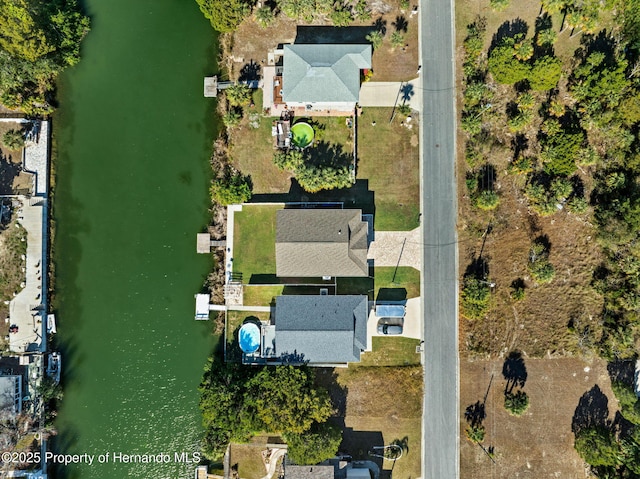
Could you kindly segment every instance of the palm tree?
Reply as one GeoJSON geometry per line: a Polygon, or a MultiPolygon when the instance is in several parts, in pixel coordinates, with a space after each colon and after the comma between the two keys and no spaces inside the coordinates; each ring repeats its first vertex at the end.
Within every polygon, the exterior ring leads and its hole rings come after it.
{"type": "Polygon", "coordinates": [[[542,10],[546,12],[551,15],[558,13],[562,11],[566,8],[567,0],[542,0],[542,10]]]}
{"type": "Polygon", "coordinates": [[[245,106],[250,104],[251,100],[251,89],[245,84],[240,83],[228,87],[225,91],[225,95],[229,103],[233,106],[245,106]]]}
{"type": "Polygon", "coordinates": [[[375,50],[379,48],[382,44],[384,36],[382,32],[379,30],[374,30],[365,36],[366,40],[370,42],[372,45],[373,50],[375,50]]]}
{"type": "Polygon", "coordinates": [[[271,8],[267,6],[262,6],[264,7],[258,8],[255,12],[255,16],[256,20],[261,27],[264,28],[268,27],[274,20],[275,18],[274,14],[271,8]]]}
{"type": "Polygon", "coordinates": [[[24,138],[23,133],[19,130],[12,129],[6,132],[3,136],[2,141],[5,146],[6,147],[11,150],[18,150],[24,147],[24,138]]]}

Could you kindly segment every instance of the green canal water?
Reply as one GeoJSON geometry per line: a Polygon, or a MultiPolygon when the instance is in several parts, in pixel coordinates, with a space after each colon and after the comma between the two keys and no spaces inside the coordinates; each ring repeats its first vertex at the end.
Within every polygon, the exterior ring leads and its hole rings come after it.
{"type": "Polygon", "coordinates": [[[55,423],[60,434],[52,441],[55,451],[70,454],[110,454],[109,463],[54,468],[55,478],[115,478],[176,479],[193,477],[194,465],[175,462],[174,453],[198,451],[201,432],[197,390],[203,367],[216,342],[210,323],[194,321],[194,298],[212,265],[211,258],[195,253],[195,236],[207,223],[210,144],[216,132],[213,101],[203,98],[203,76],[215,73],[215,35],[193,0],[90,0],[84,5],[92,20],[92,30],[83,43],[81,63],[60,79],[58,96],[60,105],[54,119],[57,155],[53,217],[56,228],[53,259],[56,265],[56,308],[59,332],[56,340],[63,353],[65,398],[55,423]],[[169,454],[168,464],[128,464],[113,460],[113,454],[169,454]]]}

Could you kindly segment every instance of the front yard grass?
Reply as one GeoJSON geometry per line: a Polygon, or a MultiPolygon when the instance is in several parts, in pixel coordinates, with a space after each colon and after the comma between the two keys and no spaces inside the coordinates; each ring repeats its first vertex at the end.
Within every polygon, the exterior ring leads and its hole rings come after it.
{"type": "Polygon", "coordinates": [[[233,271],[243,275],[243,282],[260,282],[260,275],[274,277],[276,272],[275,253],[275,239],[276,211],[283,209],[283,205],[244,205],[242,212],[236,212],[234,216],[234,248],[233,271]]]}
{"type": "Polygon", "coordinates": [[[420,354],[416,352],[416,347],[420,344],[420,340],[416,339],[400,337],[376,337],[372,337],[373,343],[372,350],[362,354],[360,363],[351,365],[348,367],[355,367],[382,366],[386,367],[395,366],[413,366],[420,365],[420,354]]]}
{"type": "Polygon", "coordinates": [[[421,428],[423,380],[421,367],[417,366],[407,367],[363,367],[327,370],[319,370],[317,374],[318,382],[328,389],[333,400],[346,406],[339,408],[341,414],[332,420],[344,424],[343,439],[340,450],[353,456],[355,460],[374,460],[382,469],[381,478],[390,478],[392,468],[394,479],[414,479],[421,476],[421,428]],[[404,456],[395,463],[371,457],[367,453],[375,446],[388,445],[395,441],[405,444],[404,456]]]}
{"type": "Polygon", "coordinates": [[[418,140],[419,126],[414,116],[411,129],[401,125],[401,116],[397,115],[393,122],[389,123],[392,113],[392,108],[364,108],[361,116],[358,120],[358,148],[357,178],[369,180],[369,188],[375,192],[375,229],[383,230],[409,231],[419,226],[420,201],[419,156],[418,140]]]}
{"type": "Polygon", "coordinates": [[[361,278],[357,277],[351,278],[337,278],[337,290],[338,294],[368,294],[371,299],[400,301],[406,299],[415,298],[420,296],[420,272],[413,267],[396,267],[374,267],[374,278],[367,277],[361,278]]]}

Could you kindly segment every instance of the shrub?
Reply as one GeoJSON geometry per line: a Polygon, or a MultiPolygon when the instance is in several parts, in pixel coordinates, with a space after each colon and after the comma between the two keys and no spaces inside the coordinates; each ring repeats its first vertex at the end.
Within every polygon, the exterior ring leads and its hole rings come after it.
{"type": "Polygon", "coordinates": [[[475,205],[482,210],[487,211],[495,209],[499,204],[500,200],[498,195],[495,191],[491,190],[484,190],[477,196],[475,201],[475,205]]]}
{"type": "Polygon", "coordinates": [[[484,440],[485,434],[485,429],[483,425],[472,425],[467,428],[465,432],[467,437],[471,442],[476,444],[480,443],[484,440]]]}
{"type": "Polygon", "coordinates": [[[234,109],[232,109],[223,115],[223,121],[224,125],[228,128],[232,128],[238,126],[242,118],[242,116],[234,109]]]}
{"type": "Polygon", "coordinates": [[[23,133],[19,130],[11,129],[6,132],[2,137],[2,141],[6,148],[13,150],[18,150],[24,147],[25,142],[23,133]]]}
{"type": "Polygon", "coordinates": [[[510,294],[511,298],[515,300],[516,301],[520,301],[525,299],[526,295],[526,290],[524,286],[519,284],[517,285],[512,285],[512,290],[510,294]]]}
{"type": "Polygon", "coordinates": [[[539,283],[547,283],[552,281],[555,276],[555,270],[552,264],[548,260],[548,251],[542,242],[537,241],[532,244],[529,255],[529,261],[528,268],[533,278],[539,283]]]}
{"type": "Polygon", "coordinates": [[[461,305],[463,314],[470,319],[478,319],[483,317],[489,309],[490,297],[490,289],[487,281],[480,280],[472,277],[466,277],[463,282],[463,286],[461,294],[461,305]]]}
{"type": "Polygon", "coordinates": [[[536,60],[531,69],[529,77],[528,77],[531,88],[540,91],[546,91],[555,88],[560,78],[562,71],[562,66],[561,62],[558,58],[550,56],[545,56],[536,60]]]}
{"type": "Polygon", "coordinates": [[[504,10],[509,6],[510,2],[510,0],[490,0],[490,5],[492,9],[498,12],[500,12],[504,10]]]}
{"type": "Polygon", "coordinates": [[[566,204],[567,208],[571,213],[578,214],[583,214],[587,211],[588,207],[588,201],[584,197],[580,196],[572,196],[566,204]]]}
{"type": "Polygon", "coordinates": [[[247,202],[252,197],[250,178],[241,174],[239,171],[225,176],[213,179],[210,189],[210,194],[213,201],[223,206],[247,202]]]}
{"type": "Polygon", "coordinates": [[[521,61],[514,57],[514,48],[510,45],[506,44],[493,49],[489,57],[488,64],[488,68],[497,83],[510,84],[514,84],[527,78],[529,74],[530,68],[528,64],[521,61]]]}
{"type": "Polygon", "coordinates": [[[533,162],[529,157],[520,156],[512,162],[510,162],[507,168],[507,172],[511,174],[521,175],[525,175],[533,171],[533,162]]]}
{"type": "Polygon", "coordinates": [[[610,429],[600,426],[594,426],[581,429],[576,433],[574,446],[579,455],[591,466],[617,466],[620,462],[620,448],[615,439],[614,433],[610,429]]]}
{"type": "Polygon", "coordinates": [[[512,392],[505,393],[504,406],[507,411],[510,415],[517,416],[521,416],[528,409],[529,405],[529,399],[527,394],[523,391],[518,391],[514,393],[512,392]]]}

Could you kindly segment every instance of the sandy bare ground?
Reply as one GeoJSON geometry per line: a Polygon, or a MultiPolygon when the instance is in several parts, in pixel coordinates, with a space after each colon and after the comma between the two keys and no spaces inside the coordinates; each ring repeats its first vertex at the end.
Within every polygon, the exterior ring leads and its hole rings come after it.
{"type": "Polygon", "coordinates": [[[530,397],[530,408],[521,418],[509,416],[503,405],[506,382],[502,373],[504,361],[498,360],[469,362],[461,361],[461,400],[460,404],[461,458],[461,479],[492,478],[588,478],[583,462],[574,449],[573,423],[585,414],[585,410],[579,406],[581,398],[594,398],[597,407],[591,409],[590,414],[600,412],[612,421],[618,406],[610,387],[610,379],[605,362],[598,359],[588,361],[576,359],[529,359],[525,357],[526,381],[523,389],[530,397]],[[482,402],[487,393],[485,406],[486,418],[483,423],[486,429],[484,448],[494,447],[495,464],[481,449],[467,440],[464,432],[467,426],[464,416],[465,409],[478,401],[482,402]]]}

